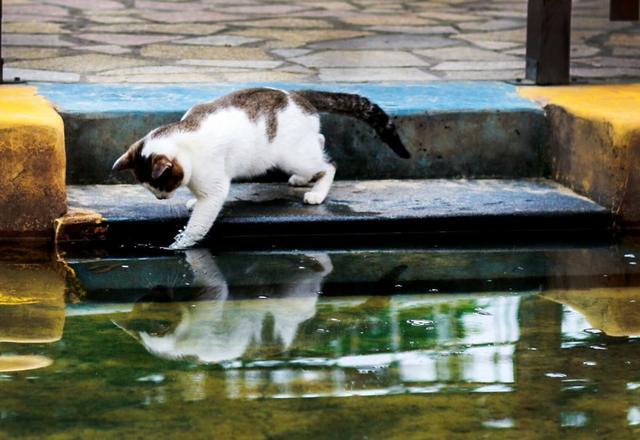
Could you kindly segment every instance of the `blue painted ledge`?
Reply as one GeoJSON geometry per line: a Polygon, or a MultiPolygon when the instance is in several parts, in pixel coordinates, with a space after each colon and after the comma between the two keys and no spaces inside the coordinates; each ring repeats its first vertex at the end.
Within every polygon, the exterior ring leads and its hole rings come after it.
{"type": "Polygon", "coordinates": [[[129,85],[37,83],[40,94],[51,100],[61,112],[69,114],[140,113],[154,112],[159,113],[183,112],[196,103],[211,100],[235,90],[249,87],[266,86],[291,90],[310,89],[356,93],[366,96],[391,114],[399,116],[427,113],[504,112],[522,111],[543,112],[538,104],[519,95],[516,86],[500,82],[438,82],[422,84],[316,84],[294,83],[250,83],[175,85],[129,85]]]}

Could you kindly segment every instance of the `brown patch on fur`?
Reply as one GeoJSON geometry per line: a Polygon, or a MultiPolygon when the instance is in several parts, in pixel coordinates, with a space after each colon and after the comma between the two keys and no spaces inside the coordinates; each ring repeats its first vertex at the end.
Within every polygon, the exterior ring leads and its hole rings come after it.
{"type": "Polygon", "coordinates": [[[327,173],[324,171],[320,171],[312,176],[311,181],[314,182],[318,180],[323,177],[327,173]]]}
{"type": "Polygon", "coordinates": [[[174,159],[172,160],[166,156],[153,154],[149,156],[143,156],[142,153],[144,146],[144,138],[131,145],[123,157],[122,161],[118,161],[117,166],[113,169],[120,170],[131,169],[139,182],[143,183],[147,183],[151,186],[161,191],[169,193],[177,189],[181,184],[184,177],[184,172],[182,167],[178,161],[174,159]]]}
{"type": "MultiPolygon", "coordinates": [[[[320,171],[312,176],[310,182],[314,182],[320,179],[325,176],[326,172],[324,171],[320,171]]],[[[328,162],[335,168],[333,169],[337,168],[336,163],[337,162],[331,161],[328,162]]]]}
{"type": "Polygon", "coordinates": [[[318,113],[318,110],[305,98],[296,92],[290,92],[290,96],[292,100],[303,112],[303,113],[312,115],[318,113]]]}
{"type": "Polygon", "coordinates": [[[278,129],[277,118],[278,112],[285,108],[288,102],[288,95],[282,91],[265,88],[252,88],[235,92],[211,102],[197,105],[192,108],[181,121],[163,126],[151,133],[151,138],[167,135],[178,130],[195,131],[206,117],[222,109],[233,107],[244,111],[252,122],[256,122],[259,118],[264,117],[266,121],[266,131],[267,137],[271,142],[275,137],[278,129]]]}
{"type": "Polygon", "coordinates": [[[163,155],[157,155],[153,154],[150,159],[150,166],[147,168],[148,178],[147,182],[153,187],[161,191],[169,193],[177,189],[180,185],[184,177],[184,172],[182,167],[178,161],[174,159],[173,161],[163,155]],[[159,163],[163,164],[164,171],[156,178],[153,177],[153,170],[159,163]],[[169,166],[165,168],[165,164],[169,164],[169,166]]]}
{"type": "Polygon", "coordinates": [[[152,162],[152,166],[151,179],[157,179],[163,174],[169,170],[173,165],[170,159],[164,155],[158,155],[153,158],[152,162]]]}
{"type": "Polygon", "coordinates": [[[186,130],[180,126],[181,121],[179,122],[171,123],[157,128],[150,133],[150,138],[157,138],[166,135],[170,134],[175,131],[182,129],[186,131],[193,131],[191,130],[186,130]]]}

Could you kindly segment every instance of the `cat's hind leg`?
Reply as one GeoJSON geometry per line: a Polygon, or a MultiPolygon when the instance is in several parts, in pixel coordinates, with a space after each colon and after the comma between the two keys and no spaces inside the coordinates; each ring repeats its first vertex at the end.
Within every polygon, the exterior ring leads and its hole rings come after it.
{"type": "Polygon", "coordinates": [[[295,174],[289,178],[288,183],[290,186],[297,187],[301,187],[309,185],[311,183],[311,179],[306,177],[295,174]]]}
{"type": "Polygon", "coordinates": [[[319,204],[323,202],[327,196],[335,175],[336,169],[335,165],[327,160],[324,150],[324,146],[325,140],[323,134],[317,133],[306,137],[293,149],[287,150],[289,154],[285,158],[280,164],[280,167],[293,175],[289,180],[289,184],[293,186],[303,186],[313,181],[313,186],[304,195],[303,199],[306,204],[319,204]]]}
{"type": "MultiPolygon", "coordinates": [[[[315,180],[317,173],[315,173],[305,166],[304,169],[300,169],[300,173],[292,174],[288,181],[289,185],[295,187],[302,187],[310,185],[315,180]]],[[[319,162],[324,162],[324,151],[325,139],[322,134],[317,134],[317,145],[314,145],[312,140],[311,156],[313,157],[312,161],[319,162]]]]}
{"type": "Polygon", "coordinates": [[[318,171],[312,178],[315,182],[310,191],[305,193],[303,199],[304,203],[311,204],[321,204],[327,196],[333,182],[336,170],[335,164],[325,162],[321,170],[318,171]]]}

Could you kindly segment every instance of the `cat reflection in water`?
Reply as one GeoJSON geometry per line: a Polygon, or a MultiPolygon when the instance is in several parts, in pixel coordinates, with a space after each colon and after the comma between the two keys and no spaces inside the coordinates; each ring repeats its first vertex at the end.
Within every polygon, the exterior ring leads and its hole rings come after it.
{"type": "MultiPolygon", "coordinates": [[[[330,257],[324,253],[304,254],[300,256],[305,262],[293,262],[289,277],[275,285],[260,288],[267,298],[246,300],[234,299],[224,276],[209,251],[202,249],[186,251],[186,260],[194,275],[192,286],[198,292],[194,302],[183,302],[137,303],[129,318],[114,323],[141,343],[151,353],[165,359],[190,359],[205,363],[217,363],[241,358],[247,353],[256,351],[263,353],[286,350],[293,342],[300,324],[315,316],[317,298],[324,279],[333,269],[330,257]]],[[[245,279],[259,278],[273,269],[266,260],[262,264],[258,261],[248,266],[244,271],[245,279]]]]}

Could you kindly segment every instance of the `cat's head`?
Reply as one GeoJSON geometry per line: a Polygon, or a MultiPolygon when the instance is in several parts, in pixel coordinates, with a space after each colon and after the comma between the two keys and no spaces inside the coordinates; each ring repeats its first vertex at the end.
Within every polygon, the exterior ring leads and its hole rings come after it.
{"type": "Polygon", "coordinates": [[[159,199],[169,199],[173,194],[182,184],[186,184],[185,177],[185,171],[183,165],[178,161],[176,157],[167,152],[154,152],[154,145],[148,145],[149,140],[145,137],[131,145],[125,153],[116,160],[112,168],[115,172],[128,169],[132,170],[137,180],[141,183],[159,199]]]}

